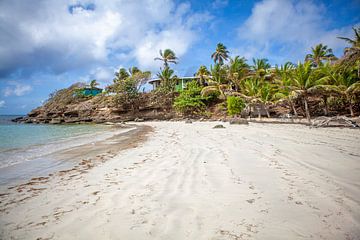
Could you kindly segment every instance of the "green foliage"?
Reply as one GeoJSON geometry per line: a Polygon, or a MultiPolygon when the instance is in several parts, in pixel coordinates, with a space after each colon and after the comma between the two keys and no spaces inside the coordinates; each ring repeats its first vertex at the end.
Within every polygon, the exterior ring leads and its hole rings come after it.
{"type": "Polygon", "coordinates": [[[240,114],[243,109],[245,108],[245,104],[243,99],[239,97],[233,96],[229,96],[227,99],[227,106],[228,114],[232,116],[240,114]]]}
{"type": "Polygon", "coordinates": [[[166,93],[170,93],[174,92],[176,84],[176,82],[178,79],[176,75],[174,75],[174,70],[168,67],[166,67],[160,71],[157,75],[161,82],[160,86],[158,89],[159,92],[166,93]]]}
{"type": "Polygon", "coordinates": [[[174,107],[177,111],[185,115],[200,114],[204,112],[206,106],[204,102],[208,99],[206,98],[201,96],[201,88],[198,84],[197,82],[193,81],[188,83],[187,82],[187,87],[185,90],[181,91],[179,96],[175,98],[174,107]]]}

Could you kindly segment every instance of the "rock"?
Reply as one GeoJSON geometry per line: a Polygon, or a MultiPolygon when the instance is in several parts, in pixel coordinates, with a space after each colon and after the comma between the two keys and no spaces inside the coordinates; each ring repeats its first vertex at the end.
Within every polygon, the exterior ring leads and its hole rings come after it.
{"type": "Polygon", "coordinates": [[[226,128],[221,124],[217,124],[219,125],[216,125],[212,128],[216,129],[221,128],[226,128]]]}
{"type": "Polygon", "coordinates": [[[138,122],[144,122],[144,119],[140,118],[135,118],[135,120],[133,121],[138,122]]]}
{"type": "Polygon", "coordinates": [[[192,123],[191,119],[186,119],[185,122],[187,124],[191,124],[192,123]]]}
{"type": "Polygon", "coordinates": [[[52,120],[48,123],[53,124],[60,124],[61,123],[61,119],[56,118],[54,119],[50,119],[52,120]]]}
{"type": "Polygon", "coordinates": [[[236,118],[237,119],[232,119],[228,122],[231,124],[237,124],[241,125],[242,124],[247,125],[249,124],[247,120],[246,119],[236,118]]]}

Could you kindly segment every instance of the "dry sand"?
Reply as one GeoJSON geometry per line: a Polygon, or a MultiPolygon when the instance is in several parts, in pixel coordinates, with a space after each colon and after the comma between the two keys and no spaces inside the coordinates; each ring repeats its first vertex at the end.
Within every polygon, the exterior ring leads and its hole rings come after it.
{"type": "Polygon", "coordinates": [[[94,163],[85,161],[78,169],[83,174],[75,174],[71,171],[55,175],[48,179],[34,179],[35,184],[22,189],[16,200],[13,199],[15,188],[1,194],[0,239],[146,239],[212,239],[360,239],[360,131],[348,129],[311,129],[305,126],[264,124],[236,125],[224,124],[226,129],[211,129],[216,123],[201,123],[155,122],[146,124],[155,128],[147,140],[135,148],[126,149],[113,156],[102,156],[107,159],[93,167],[83,168],[94,163]]]}

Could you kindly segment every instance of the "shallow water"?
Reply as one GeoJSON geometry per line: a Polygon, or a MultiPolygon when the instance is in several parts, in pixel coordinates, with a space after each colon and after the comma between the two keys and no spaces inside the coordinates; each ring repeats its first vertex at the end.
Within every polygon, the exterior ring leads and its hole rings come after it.
{"type": "Polygon", "coordinates": [[[51,154],[69,149],[75,147],[91,143],[111,137],[113,133],[109,131],[111,127],[103,125],[87,124],[59,125],[33,124],[17,124],[10,121],[17,116],[0,116],[0,184],[15,180],[25,176],[27,172],[34,172],[35,170],[39,173],[49,168],[54,168],[65,163],[54,158],[51,154]]]}

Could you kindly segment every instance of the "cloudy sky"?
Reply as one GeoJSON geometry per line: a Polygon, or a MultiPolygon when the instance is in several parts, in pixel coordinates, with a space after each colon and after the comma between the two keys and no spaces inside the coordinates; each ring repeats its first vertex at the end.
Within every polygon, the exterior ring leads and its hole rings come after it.
{"type": "Polygon", "coordinates": [[[161,63],[153,60],[158,54],[159,49],[171,48],[175,51],[181,61],[174,67],[178,75],[192,75],[201,64],[209,66],[212,62],[210,56],[218,42],[224,43],[230,51],[232,56],[238,55],[243,56],[250,60],[254,57],[259,58],[268,58],[272,65],[279,64],[289,60],[295,62],[302,60],[312,46],[321,42],[332,48],[338,57],[347,45],[336,36],[352,36],[352,26],[360,26],[360,0],[313,0],[263,0],[259,1],[243,0],[192,0],[188,1],[166,0],[7,0],[0,0],[0,114],[23,114],[40,105],[54,90],[63,88],[79,81],[88,81],[95,78],[104,86],[112,81],[114,71],[121,67],[137,66],[145,70],[151,70],[155,75],[161,63]]]}

